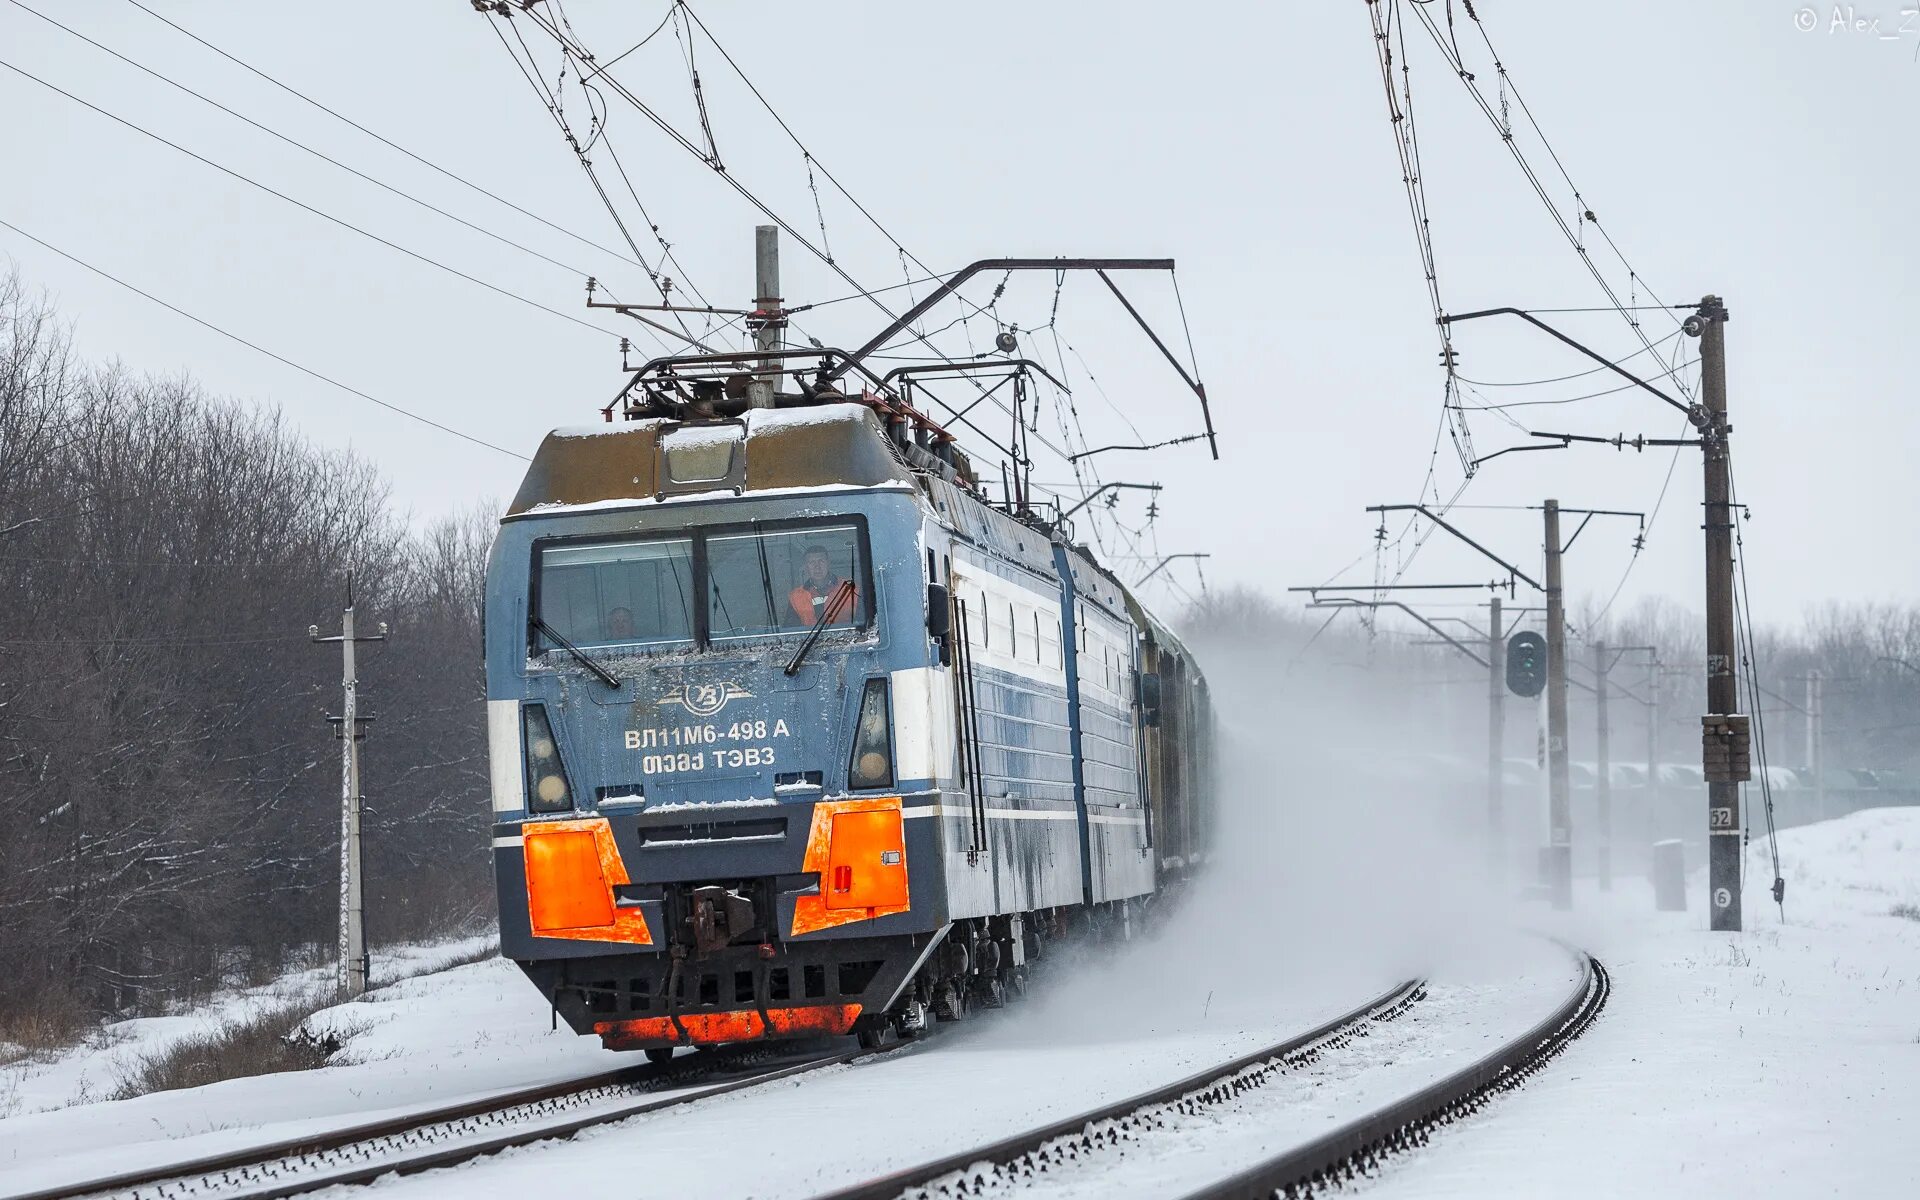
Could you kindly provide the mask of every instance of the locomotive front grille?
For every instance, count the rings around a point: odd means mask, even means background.
[[[784,839],[789,831],[786,818],[767,819],[643,826],[637,831],[641,846],[673,846],[704,842]]]

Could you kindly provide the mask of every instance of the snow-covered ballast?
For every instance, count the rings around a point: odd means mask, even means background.
[[[1138,636],[1123,589],[1079,551],[984,505],[945,468],[889,432],[866,404],[828,403],[705,421],[648,419],[548,436],[499,530],[488,569],[486,643],[495,854],[503,954],[519,962],[570,1025],[615,1047],[649,1049],[850,1030],[872,1041],[999,998],[1060,921],[1119,909],[1156,888],[1142,759]]]

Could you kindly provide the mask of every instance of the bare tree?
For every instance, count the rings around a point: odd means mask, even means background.
[[[188,381],[81,368],[47,307],[10,279],[0,282],[0,617],[0,902],[1,1020],[20,1011],[88,1016],[162,1006],[237,975],[267,976],[332,935],[338,804],[325,720],[335,676],[303,631],[338,607],[347,570],[354,570],[362,607],[393,622],[396,634],[365,672],[384,719],[368,755],[375,934],[417,937],[484,910],[488,889],[479,604],[488,524],[477,511],[414,536],[390,511],[385,486],[369,463],[309,446],[274,412],[208,400]]]

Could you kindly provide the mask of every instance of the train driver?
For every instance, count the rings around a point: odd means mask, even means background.
[[[804,552],[804,569],[802,582],[789,593],[789,604],[799,624],[809,628],[819,620],[829,601],[842,586],[843,580],[833,571],[828,550],[822,545],[809,545]],[[844,598],[834,605],[834,610],[825,621],[829,624],[846,619],[856,607],[859,599],[857,588],[852,588]]]
[[[610,610],[605,623],[606,637],[611,641],[621,642],[634,640],[635,634],[635,626],[631,610],[623,606]]]

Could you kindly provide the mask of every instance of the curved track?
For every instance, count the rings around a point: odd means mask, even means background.
[[[1184,1200],[1260,1200],[1278,1194],[1298,1198],[1370,1175],[1391,1156],[1426,1145],[1436,1128],[1476,1112],[1503,1092],[1515,1088],[1540,1069],[1592,1024],[1610,996],[1611,980],[1604,966],[1587,953],[1575,951],[1583,966],[1581,980],[1562,1004],[1522,1035],[1458,1071],[1393,1104],[1345,1124],[1327,1134],[1216,1183],[1190,1192]]]
[[[1370,1032],[1376,1023],[1397,1018],[1425,995],[1425,981],[1412,981],[1348,1014],[1306,1034],[1162,1088],[987,1145],[821,1196],[815,1200],[882,1200],[969,1196],[1073,1169],[1080,1160],[1123,1145],[1163,1125],[1169,1109],[1191,1115],[1231,1099]],[[1397,1101],[1187,1194],[1186,1200],[1261,1200],[1279,1193],[1294,1198],[1369,1175],[1393,1155],[1425,1145],[1436,1128],[1472,1113],[1537,1072],[1594,1021],[1607,999],[1611,984],[1605,968],[1588,954],[1569,948],[1581,963],[1580,979],[1569,995],[1542,1020],[1488,1054]]]
[[[1008,1182],[1071,1164],[1081,1153],[1123,1142],[1154,1123],[1153,1108],[1173,1103],[1192,1113],[1219,1103],[1369,1033],[1375,1023],[1395,1019],[1425,996],[1425,980],[1406,981],[1371,1001],[1308,1032],[1160,1088],[984,1146],[823,1195],[815,1200],[887,1200],[904,1195],[919,1197],[968,1194],[990,1181]]]
[[[67,1200],[111,1196],[148,1200],[185,1194],[236,1200],[273,1200],[339,1185],[368,1183],[379,1177],[454,1165],[513,1147],[568,1137],[581,1130],[918,1044],[911,1041],[882,1051],[855,1049],[803,1057],[764,1048],[700,1052],[656,1066],[641,1066],[203,1158],[5,1197],[9,1200]]]

